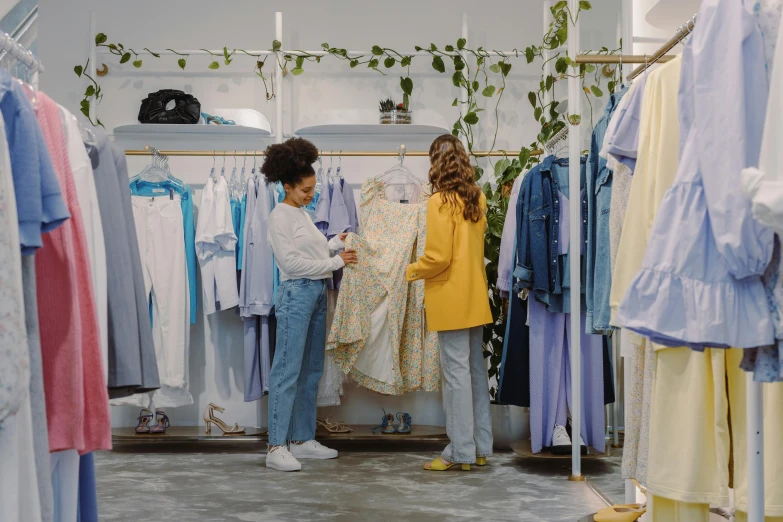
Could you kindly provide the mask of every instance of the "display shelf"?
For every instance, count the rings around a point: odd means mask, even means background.
[[[545,459],[566,459],[570,460],[572,456],[570,452],[564,455],[557,455],[553,454],[548,451],[543,451],[540,453],[533,453],[530,440],[523,440],[511,444],[511,448],[518,456]],[[606,452],[599,452],[595,449],[589,446],[587,455],[581,455],[581,460],[588,460],[608,457],[612,455],[611,447],[607,446]]]
[[[329,123],[301,126],[295,131],[295,135],[306,139],[312,142],[321,150],[337,150],[342,149],[365,150],[396,150],[401,144],[405,144],[408,150],[428,150],[434,139],[443,134],[450,134],[449,129],[440,125],[422,124],[388,124],[370,123],[364,124],[342,123]]]
[[[416,425],[412,426],[412,431],[408,434],[373,434],[372,429],[376,426],[372,425],[348,425],[355,431],[348,433],[330,433],[319,427],[317,434],[318,440],[347,441],[359,442],[363,441],[396,442],[439,442],[448,441],[445,427],[430,426],[424,425]]]
[[[677,29],[688,21],[699,9],[701,0],[659,0],[647,13],[645,17],[645,21],[652,26],[662,30],[668,33],[674,33]]]
[[[143,149],[145,145],[151,145],[163,150],[181,149],[196,150],[262,150],[272,141],[272,135],[268,130],[237,125],[159,124],[132,124],[115,127],[113,133],[115,141],[124,149]]]
[[[213,441],[227,440],[235,441],[255,441],[266,439],[267,428],[245,428],[244,434],[231,435],[223,434],[219,428],[213,427],[210,434],[205,434],[205,426],[172,426],[167,429],[166,433],[160,434],[135,434],[135,428],[112,428],[112,439],[117,442],[150,443],[174,442]]]

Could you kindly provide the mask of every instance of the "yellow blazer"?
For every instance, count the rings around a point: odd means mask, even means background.
[[[442,331],[464,329],[491,323],[492,317],[489,303],[484,254],[486,220],[484,216],[476,223],[464,219],[461,208],[454,212],[444,201],[442,194],[436,193],[429,198],[427,210],[427,234],[424,255],[407,267],[407,281],[425,280],[425,307],[429,331]],[[486,213],[486,198],[482,193],[480,203],[482,210]]]

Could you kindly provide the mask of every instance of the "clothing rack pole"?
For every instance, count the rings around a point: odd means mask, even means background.
[[[628,54],[613,55],[581,54],[577,56],[575,63],[580,64],[644,64],[652,62],[652,55],[626,55]],[[675,58],[674,56],[666,55],[658,58],[657,61],[661,63],[667,62]]]
[[[569,246],[571,291],[570,316],[570,333],[569,337],[570,353],[571,387],[572,465],[569,481],[585,481],[581,471],[581,448],[580,441],[582,421],[582,388],[581,334],[582,334],[580,289],[581,285],[581,261],[582,219],[580,191],[581,167],[581,130],[580,123],[573,124],[568,132],[569,146],[569,188],[570,224],[570,242]],[[577,76],[573,75],[568,78],[568,103],[569,121],[572,116],[581,115],[581,86]],[[568,39],[568,56],[578,57],[580,20],[577,16]],[[579,0],[568,0],[571,13],[579,12]]]
[[[692,32],[695,26],[696,19],[696,15],[695,15],[683,25],[672,38],[668,41],[651,56],[649,61],[637,68],[628,76],[628,80],[632,80],[647,69],[652,65],[657,62],[677,45],[688,35]]]
[[[748,522],[764,522],[765,515],[764,452],[763,413],[763,392],[762,383],[755,382],[752,373],[746,373],[747,448],[748,492]]]
[[[265,151],[244,151],[224,150],[219,151],[183,150],[159,150],[159,153],[171,157],[222,157],[226,156],[249,157],[261,157],[265,155]],[[332,150],[330,151],[320,151],[319,155],[324,156],[363,157],[396,157],[400,154],[395,151],[344,151]],[[506,156],[510,157],[519,156],[520,150],[509,151],[497,150],[491,151],[473,151],[473,155],[477,157],[501,157]],[[148,156],[152,154],[149,150],[137,149],[139,150],[125,150],[126,156]],[[406,151],[406,156],[411,157],[429,157],[429,151]],[[535,150],[531,152],[531,156],[538,156],[544,153],[540,150]]]
[[[97,62],[96,53],[97,47],[95,41],[95,36],[97,33],[97,12],[93,10],[89,14],[89,31],[88,35],[89,43],[89,73],[92,79],[97,78]],[[97,122],[97,112],[98,100],[96,99],[90,104],[89,113],[89,119],[93,122]]]
[[[275,134],[275,143],[283,143],[283,101],[282,97],[283,81],[283,77],[279,67],[276,67],[274,79],[275,85],[275,105],[276,111]],[[283,41],[283,13],[279,11],[275,13],[275,31],[276,39],[279,43]]]

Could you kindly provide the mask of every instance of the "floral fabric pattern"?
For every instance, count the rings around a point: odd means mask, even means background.
[[[426,331],[423,298],[424,294],[423,281],[408,284],[404,271],[414,255],[423,251],[426,234],[426,205],[429,194],[429,188],[424,186],[418,204],[402,204],[386,201],[383,183],[370,178],[362,187],[360,220],[362,235],[350,234],[346,240],[346,247],[356,249],[359,260],[358,264],[346,266],[333,321],[326,348],[337,366],[361,386],[381,394],[397,395],[416,390],[436,391],[440,389],[440,367],[437,334]],[[391,361],[391,368],[373,368],[381,370],[371,375],[357,368],[356,363],[371,337],[372,329],[371,314],[384,303],[386,307],[384,317],[388,331],[388,342],[383,345],[382,350],[390,350],[392,354],[375,352],[374,360]],[[379,374],[391,374],[391,379],[380,379]]]

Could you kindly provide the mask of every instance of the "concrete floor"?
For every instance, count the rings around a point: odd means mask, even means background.
[[[566,463],[539,459],[521,459],[511,453],[499,454],[490,459],[490,465],[470,472],[453,471],[438,473],[421,471],[422,463],[439,455],[437,451],[416,452],[403,448],[380,452],[356,448],[341,448],[341,457],[333,461],[306,461],[302,473],[282,473],[265,468],[265,451],[255,445],[228,450],[217,446],[209,452],[178,447],[129,447],[95,454],[100,517],[104,521],[153,520],[180,520],[189,522],[356,521],[391,519],[407,522],[455,520],[474,521],[532,521],[541,522],[576,521],[606,505],[586,484],[567,481],[568,467]],[[589,476],[615,475],[613,465],[587,463],[584,473]]]

